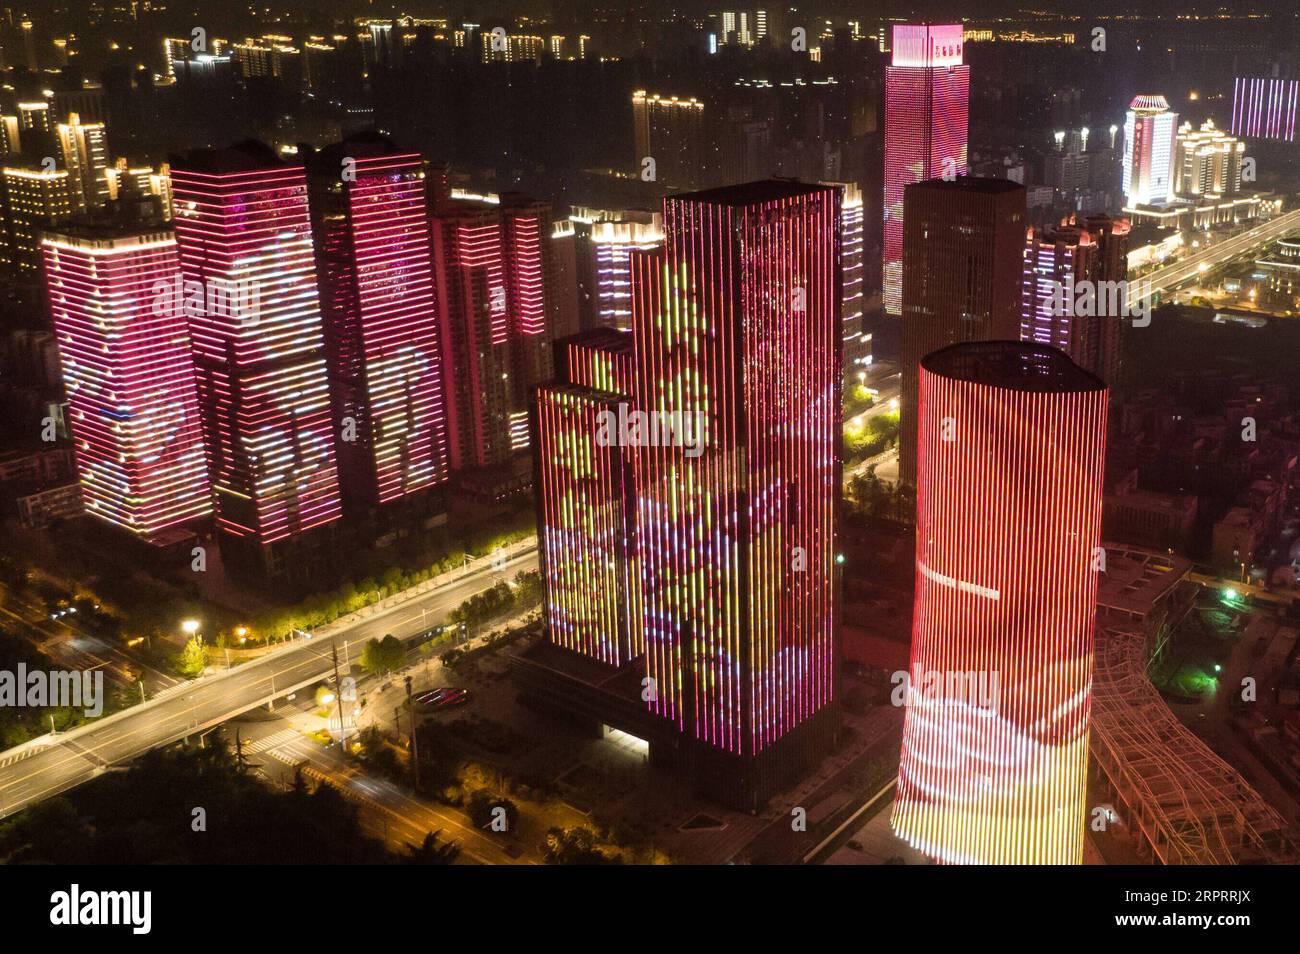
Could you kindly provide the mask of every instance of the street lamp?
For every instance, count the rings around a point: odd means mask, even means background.
[[[181,629],[188,635],[193,635],[198,631],[200,624],[198,620],[194,619],[187,619],[181,622]]]

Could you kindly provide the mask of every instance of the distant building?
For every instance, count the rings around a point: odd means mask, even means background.
[[[552,377],[552,306],[548,304],[557,291],[550,205],[518,195],[505,195],[494,201],[448,200],[433,212],[433,261],[443,363],[448,383],[449,460],[454,471],[499,467],[529,447],[529,408],[534,387]]]
[[[902,302],[905,215],[904,196],[907,185],[939,177],[950,178],[967,175],[967,133],[969,94],[969,66],[963,65],[963,29],[962,25],[896,24],[892,26],[892,62],[886,67],[885,90],[884,166],[883,299],[886,314],[900,315]]]
[[[1057,347],[1069,354],[1074,361],[1112,386],[1118,384],[1123,316],[1119,309],[1126,300],[1128,222],[1104,216],[1092,216],[1082,219],[1074,217],[1058,226],[1029,229],[1024,253],[1023,304],[1020,339]],[[1092,295],[1086,314],[1076,314],[1076,304],[1084,294]]]
[[[959,342],[1001,339],[1014,341],[1020,338],[1026,221],[1025,187],[1008,180],[961,177],[954,180],[932,179],[906,187],[901,333],[900,478],[905,484],[915,485],[918,414],[918,374],[925,355]]]
[[[709,131],[705,124],[705,103],[693,97],[683,98],[649,93],[642,89],[632,94],[635,151],[633,174],[642,178],[648,170],[647,160],[653,161],[654,181],[664,186],[685,189],[697,188],[707,183],[711,170],[709,151]]]
[[[1166,98],[1158,95],[1141,95],[1133,100],[1126,115],[1124,130],[1123,192],[1128,206],[1165,203],[1173,197],[1173,168],[1175,156],[1175,134],[1179,114],[1170,111]]]

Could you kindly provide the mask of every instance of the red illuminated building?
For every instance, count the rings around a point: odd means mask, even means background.
[[[419,154],[403,152],[378,134],[360,134],[307,157],[311,210],[335,428],[344,507],[351,513],[364,513],[384,505],[399,528],[418,515],[403,505],[400,519],[389,505],[409,501],[435,512],[443,509],[437,495],[429,493],[447,480],[448,461],[442,368],[431,266],[431,240],[424,165]]]
[[[902,265],[904,237],[904,191],[907,185],[932,178],[961,176],[967,173],[967,135],[969,88],[969,67],[963,64],[963,29],[961,25],[896,24],[892,31],[892,62],[886,68],[885,93],[884,225],[883,302],[887,314],[900,314],[902,305]]]
[[[898,792],[891,824],[912,846],[946,863],[1081,863],[1082,859],[1107,397],[1106,385],[1054,348],[996,340],[955,345],[926,356],[921,366],[916,588],[912,647]]]
[[[226,150],[198,150],[173,160],[171,173],[177,233],[198,386],[198,394],[218,529],[227,567],[263,579],[310,579],[334,559],[334,525],[341,513],[329,393],[304,168],[282,162],[264,145],[249,142]]]
[[[435,287],[444,368],[447,376],[449,454],[452,470],[490,469],[488,476],[494,480],[517,453],[529,449],[529,407],[533,388],[550,378],[553,366],[551,321],[556,277],[549,205],[508,194],[495,201],[454,199],[442,202],[433,217]]]
[[[668,198],[664,203],[665,246],[659,251],[632,254],[637,409],[658,417],[657,439],[641,439],[636,448],[637,524],[644,591],[643,624],[650,709],[677,734],[679,748],[705,789],[734,804],[754,806],[813,764],[833,730],[834,638],[838,617],[835,595],[835,522],[840,477],[841,277],[837,244],[840,189],[786,181],[767,181]]]
[[[86,224],[47,233],[42,242],[47,287],[69,407],[68,412],[85,512],[151,543],[159,543],[162,532],[211,513],[211,507],[185,312],[170,300],[158,302],[157,286],[172,290],[179,270],[176,241],[171,229],[157,225],[132,227]]]

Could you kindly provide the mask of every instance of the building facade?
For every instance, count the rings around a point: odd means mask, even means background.
[[[958,344],[927,356],[921,368],[916,594],[898,793],[891,822],[898,835],[929,856],[950,863],[1080,864],[1083,856],[1094,623],[1098,581],[1107,388],[1055,348],[1001,341]]]

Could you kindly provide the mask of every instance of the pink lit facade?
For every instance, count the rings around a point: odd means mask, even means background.
[[[725,799],[742,805],[789,777],[825,733],[833,694],[836,624],[834,533],[840,474],[841,282],[838,248],[839,189],[788,182],[762,182],[665,199],[665,248],[632,255],[633,325],[636,347],[636,408],[693,423],[701,448],[661,441],[636,448],[637,514],[647,675],[655,688],[650,709],[696,746],[702,779],[730,779]]]
[[[309,564],[265,549],[339,520],[341,510],[331,411],[304,169],[278,162],[270,150],[234,149],[223,152],[197,152],[172,164],[176,230],[185,282],[206,291],[208,300],[189,320],[217,522],[224,539],[256,570],[275,576],[287,571],[309,572]]]
[[[69,230],[47,234],[42,243],[47,288],[69,405],[68,412],[85,512],[152,544],[165,531],[210,514],[210,500],[188,331],[184,311],[155,307],[157,283],[171,288],[178,273],[177,245],[170,228],[132,231]]]
[[[1300,102],[1300,80],[1259,77],[1236,77],[1234,84],[1233,108],[1231,130],[1235,136],[1270,139],[1291,142],[1295,141],[1297,113]]]
[[[904,189],[909,184],[933,178],[966,175],[969,90],[969,67],[963,64],[963,29],[960,24],[944,25],[899,24],[892,27],[892,63],[886,67],[883,261],[883,304],[887,314],[901,315]]]
[[[373,156],[353,155],[352,176],[344,178],[334,152],[361,152],[361,143],[346,143],[325,151],[312,163],[311,200],[330,380],[335,408],[338,456],[346,503],[360,508],[382,506],[438,486],[448,478],[448,457],[442,368],[432,276],[431,241],[422,157],[393,151]]]

